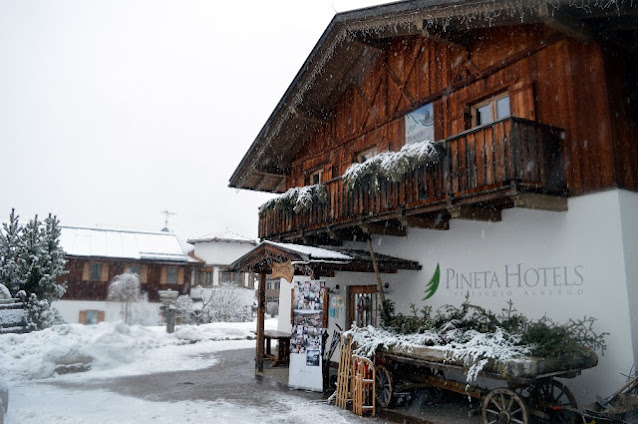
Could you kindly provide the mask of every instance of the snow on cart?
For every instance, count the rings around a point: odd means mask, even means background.
[[[484,423],[529,423],[531,415],[548,423],[576,423],[577,416],[572,411],[577,408],[576,399],[567,386],[555,378],[572,378],[580,374],[582,370],[595,367],[599,359],[593,349],[604,351],[604,334],[596,334],[593,330],[594,318],[587,318],[561,325],[546,319],[531,321],[516,312],[511,304],[498,315],[466,302],[458,308],[447,306],[433,315],[426,307],[418,317],[416,310],[411,318],[395,314],[392,302],[385,303],[382,313],[383,328],[353,326],[345,335],[354,342],[353,354],[374,358],[376,403],[379,407],[389,407],[398,394],[412,389],[426,388],[432,402],[439,400],[444,390],[456,392],[482,401],[481,412]],[[486,383],[494,389],[485,388]]]

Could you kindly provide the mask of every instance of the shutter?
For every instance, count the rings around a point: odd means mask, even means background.
[[[162,266],[161,269],[160,284],[166,284],[166,279],[167,275],[166,266]]]
[[[105,312],[103,311],[98,311],[97,318],[98,323],[101,322],[103,322],[105,319]]]
[[[108,281],[109,275],[109,264],[107,263],[103,263],[102,265],[100,281],[104,282]]]
[[[83,265],[82,279],[83,281],[87,281],[89,280],[90,272],[90,266],[89,262],[85,262]]]
[[[146,265],[141,265],[140,274],[140,282],[143,283],[147,283],[148,266]]]
[[[177,281],[179,285],[183,285],[184,283],[184,268],[182,267],[178,267],[177,274]]]
[[[79,323],[84,324],[86,323],[86,310],[81,310],[79,314]]]

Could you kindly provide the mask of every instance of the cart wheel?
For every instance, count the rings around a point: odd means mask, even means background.
[[[505,424],[509,423],[528,424],[529,420],[527,407],[523,399],[512,390],[505,388],[498,388],[489,392],[483,401],[482,410],[483,424]]]
[[[441,402],[445,393],[444,389],[438,386],[433,386],[428,389],[429,401],[432,403],[436,404]],[[443,379],[445,378],[444,372],[439,369],[430,369],[429,372],[431,376],[436,377]]]
[[[542,402],[546,404],[544,412],[550,415],[549,423],[574,424],[577,422],[577,415],[567,410],[554,409],[553,407],[567,406],[574,409],[578,409],[576,399],[568,387],[559,381],[552,379],[538,387]]]
[[[385,366],[381,365],[376,365],[375,383],[376,397],[376,401],[379,407],[385,408],[389,406],[392,400],[393,389],[392,384],[391,375],[389,371]]]

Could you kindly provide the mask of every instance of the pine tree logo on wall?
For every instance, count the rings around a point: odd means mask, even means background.
[[[440,267],[438,262],[433,275],[427,284],[425,290],[425,296],[422,300],[424,301],[432,297],[438,289],[440,280]]]

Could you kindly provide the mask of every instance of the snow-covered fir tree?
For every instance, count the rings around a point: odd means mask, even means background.
[[[19,292],[24,291],[28,306],[28,327],[32,330],[46,328],[62,320],[56,309],[51,306],[52,302],[61,298],[66,289],[66,283],[58,284],[58,277],[65,273],[64,268],[65,264],[64,253],[59,243],[60,232],[59,223],[56,217],[49,215],[44,222],[39,221],[37,216],[22,227],[19,223],[19,218],[12,209],[8,223],[3,224],[3,228],[0,232],[0,283],[4,284],[14,296]]]
[[[15,295],[20,289],[20,280],[18,272],[18,253],[20,244],[21,230],[19,223],[19,218],[12,209],[8,222],[3,223],[0,233],[0,283],[7,287],[11,294]]]

